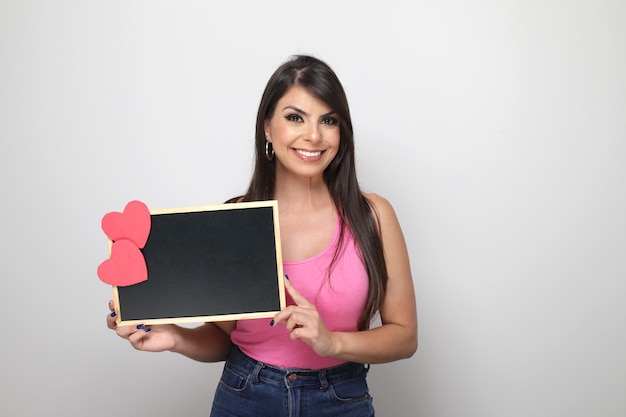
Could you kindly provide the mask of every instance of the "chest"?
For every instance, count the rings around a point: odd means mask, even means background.
[[[287,213],[280,215],[280,228],[282,255],[284,261],[295,261],[308,259],[322,252],[331,242],[337,226],[337,219],[334,210],[315,213],[310,213],[306,215],[295,215]]]

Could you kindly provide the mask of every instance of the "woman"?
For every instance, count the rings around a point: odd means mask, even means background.
[[[251,201],[275,199],[278,203],[288,306],[272,319],[242,320],[236,323],[208,323],[193,329],[172,325],[115,327],[114,313],[108,317],[108,325],[139,350],[154,351],[170,350],[199,361],[227,361],[215,397],[211,416],[374,416],[374,411],[365,378],[369,364],[390,362],[412,356],[417,349],[417,322],[415,300],[408,255],[402,232],[392,206],[381,196],[362,193],[356,177],[353,132],[347,100],[342,85],[331,68],[319,59],[301,55],[293,57],[278,68],[269,81],[262,97],[257,117],[255,170],[247,194],[229,201]],[[379,312],[381,326],[370,329],[370,322]]]

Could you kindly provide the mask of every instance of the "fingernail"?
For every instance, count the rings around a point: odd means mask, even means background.
[[[288,281],[289,279],[289,278],[287,274],[285,274],[285,277]]]
[[[276,322],[272,319],[270,323],[270,326],[273,327],[275,323]]]
[[[151,331],[152,329],[148,327],[149,328],[145,328],[144,330],[146,333]]]
[[[116,315],[117,315],[115,311],[111,312],[110,316],[112,317],[116,317]]]
[[[138,329],[144,329],[145,327],[145,325],[144,324],[140,324],[135,327]]]

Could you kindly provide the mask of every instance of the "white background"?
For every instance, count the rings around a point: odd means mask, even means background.
[[[96,268],[108,255],[100,221],[105,212],[121,210],[128,200],[140,199],[153,208],[214,204],[245,191],[251,172],[254,122],[261,93],[273,70],[292,53],[310,53],[328,62],[343,81],[351,106],[356,136],[358,171],[363,188],[386,196],[397,210],[410,252],[420,319],[418,354],[408,360],[372,367],[369,381],[378,415],[438,417],[621,416],[626,415],[626,4],[622,0],[464,1],[187,1],[1,0],[0,5],[0,85],[1,295],[0,414],[4,416],[207,416],[222,364],[201,364],[173,354],[138,353],[104,326],[111,289],[97,279]]]

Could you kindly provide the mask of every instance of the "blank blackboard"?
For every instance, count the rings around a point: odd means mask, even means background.
[[[285,307],[285,301],[277,203],[273,201],[238,203],[180,209],[150,210],[151,226],[149,237],[142,251],[148,271],[148,279],[135,285],[113,288],[118,325],[143,323],[150,324],[204,322],[271,317]]]

